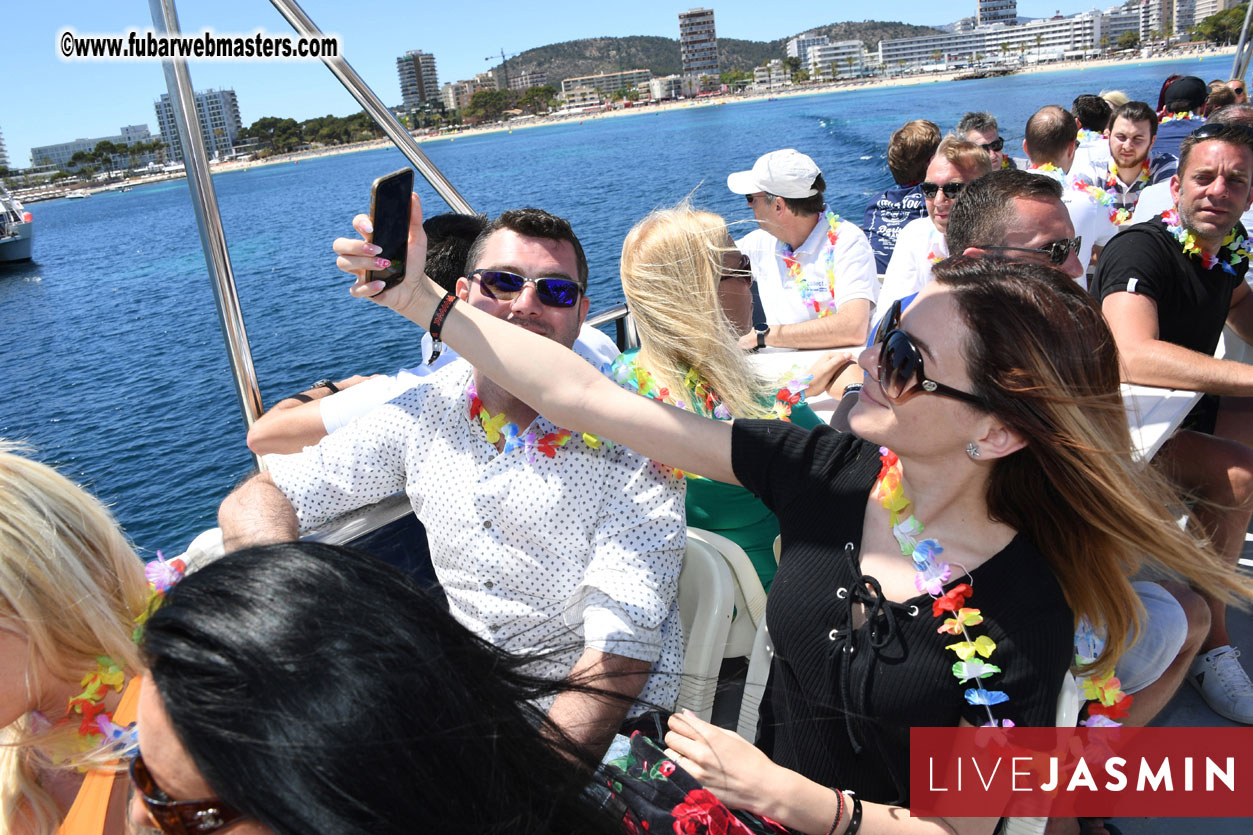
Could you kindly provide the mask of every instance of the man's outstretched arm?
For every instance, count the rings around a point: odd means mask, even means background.
[[[316,444],[327,433],[321,412],[322,400],[336,394],[330,387],[318,386],[277,402],[259,418],[248,431],[247,442],[249,449],[260,455],[276,453],[287,454],[299,452],[305,447]],[[335,388],[342,391],[370,379],[366,376],[355,375],[335,383]]]
[[[268,473],[257,473],[242,483],[223,500],[218,513],[218,521],[223,533],[224,548],[228,553],[247,546],[294,541],[299,538],[299,525],[296,511],[290,502],[274,483]]]

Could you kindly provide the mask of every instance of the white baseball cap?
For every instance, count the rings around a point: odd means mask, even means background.
[[[809,197],[820,193],[812,186],[821,171],[810,157],[793,149],[783,149],[768,153],[758,158],[751,170],[731,173],[727,179],[727,185],[732,192],[745,195],[762,192],[793,199]]]

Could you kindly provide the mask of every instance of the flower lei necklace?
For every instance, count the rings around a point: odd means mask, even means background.
[[[730,420],[733,415],[718,395],[695,368],[689,368],[682,384],[692,397],[690,402],[675,397],[669,389],[659,384],[653,374],[638,364],[638,357],[622,354],[614,361],[610,374],[619,385],[638,394],[702,416],[722,420]],[[805,390],[812,380],[812,375],[798,375],[795,368],[785,375],[774,398],[768,419],[789,420],[794,407],[805,402]],[[676,477],[701,479],[705,477],[673,468]]]
[[[1159,126],[1174,121],[1186,121],[1200,119],[1198,115],[1190,111],[1169,113],[1159,116]]]
[[[1238,236],[1235,226],[1228,232],[1217,255],[1203,253],[1194,231],[1184,228],[1177,208],[1164,212],[1160,217],[1168,232],[1173,235],[1180,244],[1185,255],[1199,257],[1205,269],[1210,270],[1219,265],[1225,273],[1235,275],[1234,265],[1246,260],[1249,256],[1247,249],[1247,239],[1243,236]]]
[[[835,262],[834,250],[838,237],[839,216],[828,210],[824,215],[829,228],[826,233],[828,245],[825,257],[826,273],[826,287],[817,286],[810,289],[809,282],[804,278],[801,266],[791,246],[783,242],[779,244],[781,257],[787,273],[792,280],[805,305],[813,308],[820,318],[830,315],[834,312]],[[828,298],[821,298],[824,288],[828,294]]]
[[[95,657],[96,669],[86,674],[80,681],[81,692],[69,700],[65,719],[60,721],[69,721],[77,713],[79,724],[74,739],[64,748],[54,751],[51,758],[54,765],[59,765],[72,755],[85,754],[97,750],[101,756],[122,755],[134,747],[137,741],[133,724],[123,728],[113,721],[113,712],[106,709],[104,702],[110,691],[121,692],[126,684],[125,673],[120,663],[105,655]],[[167,590],[181,579],[186,569],[182,559],[165,560],[159,550],[156,559],[145,566],[145,574],[151,590],[148,603],[136,618],[132,639],[137,643],[141,640],[144,623],[156,608]],[[45,732],[58,724],[39,711],[31,711],[32,729],[36,734]]]
[[[565,428],[539,437],[534,431],[522,434],[516,423],[510,422],[505,414],[491,415],[479,399],[475,383],[472,376],[466,389],[471,419],[477,418],[482,425],[488,442],[494,445],[503,437],[507,440],[501,454],[506,454],[521,448],[525,453],[529,462],[535,462],[537,452],[554,459],[557,449],[565,446],[574,433]],[[594,449],[611,443],[590,433],[582,433],[583,442]]]
[[[969,583],[960,583],[943,594],[943,587],[952,577],[952,566],[938,558],[944,549],[934,538],[918,539],[925,529],[912,512],[912,503],[904,494],[902,483],[903,468],[898,457],[886,447],[879,447],[881,467],[871,494],[889,514],[892,532],[904,555],[912,558],[916,572],[915,585],[919,592],[932,596],[932,615],[937,618],[950,614],[937,629],[937,633],[953,635],[963,640],[945,646],[958,657],[951,670],[961,684],[973,681],[976,687],[966,689],[964,695],[968,704],[984,707],[989,720],[984,726],[1015,727],[1011,719],[996,720],[990,707],[1010,701],[1006,692],[984,688],[983,680],[1002,672],[1000,667],[988,662],[996,648],[995,640],[986,635],[972,636],[968,628],[984,622],[980,609],[965,606],[974,591]],[[1119,681],[1111,671],[1098,678],[1088,676],[1079,678],[1080,689],[1086,699],[1096,702],[1088,707],[1089,718],[1081,723],[1090,727],[1118,726],[1117,719],[1125,715],[1134,697],[1122,693]],[[1104,642],[1084,617],[1076,634],[1076,660],[1080,665],[1091,664],[1101,651]]]

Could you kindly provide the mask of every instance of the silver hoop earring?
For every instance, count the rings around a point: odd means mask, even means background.
[[[973,459],[978,459],[981,453],[979,447],[973,441],[967,445],[966,450],[967,454]]]

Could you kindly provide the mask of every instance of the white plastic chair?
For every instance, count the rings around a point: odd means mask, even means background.
[[[1056,727],[1077,727],[1081,705],[1080,692],[1073,674],[1067,670],[1058,695],[1056,710]],[[1048,822],[1048,817],[1012,817],[1006,819],[1005,824],[1001,831],[1003,835],[1043,835]]]
[[[722,556],[730,570],[734,581],[734,613],[723,655],[724,658],[748,657],[752,651],[758,625],[764,617],[767,597],[756,570],[746,552],[736,543],[724,536],[701,529],[689,527],[687,532],[689,539],[695,539],[712,547]]]
[[[747,671],[736,730],[739,735],[750,742],[756,742],[759,709],[764,693],[774,652],[764,616],[758,626]]]
[[[678,605],[685,638],[685,656],[676,709],[687,708],[704,720],[710,720],[721,663],[731,623],[735,595],[732,575],[725,561],[716,549],[695,537],[689,537],[678,583]]]

